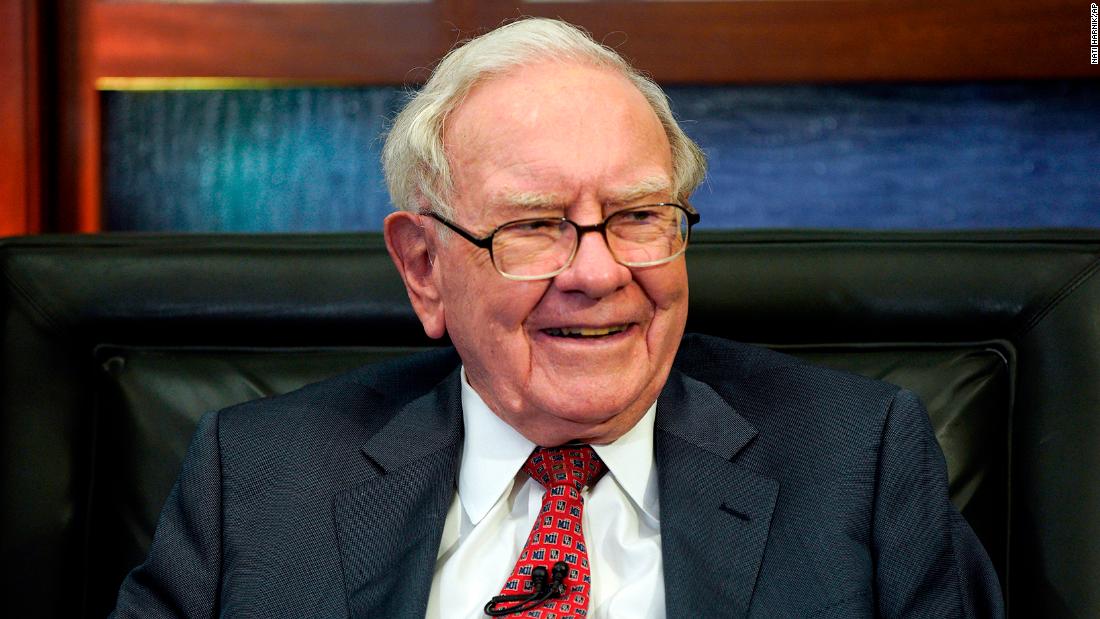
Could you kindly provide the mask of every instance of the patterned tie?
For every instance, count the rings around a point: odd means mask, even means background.
[[[539,619],[578,619],[587,615],[591,581],[587,551],[581,527],[583,508],[582,489],[595,483],[607,469],[589,445],[568,445],[554,448],[537,448],[524,464],[524,470],[546,488],[541,508],[527,542],[511,575],[502,589],[501,595],[513,596],[533,593],[532,575],[536,567],[543,566],[548,574],[547,581],[553,581],[554,566],[562,562],[566,569],[559,568],[558,576],[564,575],[564,594],[506,616]],[[514,602],[503,606],[518,607]]]

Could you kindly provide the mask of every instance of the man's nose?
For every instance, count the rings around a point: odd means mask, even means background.
[[[602,298],[625,286],[633,278],[630,269],[618,263],[611,252],[602,234],[597,231],[590,231],[581,235],[576,253],[572,262],[568,268],[554,278],[554,285],[564,291],[575,291],[582,292],[591,298]]]

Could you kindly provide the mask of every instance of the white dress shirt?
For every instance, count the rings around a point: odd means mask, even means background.
[[[445,522],[427,609],[428,619],[482,619],[484,605],[497,594],[512,571],[531,530],[542,501],[544,487],[520,470],[535,445],[490,411],[478,394],[468,385],[463,368],[461,381],[463,417],[465,431],[457,490]],[[586,490],[582,525],[588,549],[592,583],[588,617],[592,619],[624,618],[660,618],[665,616],[657,476],[652,449],[656,402],[630,431],[611,444],[592,446],[609,469],[594,487]]]

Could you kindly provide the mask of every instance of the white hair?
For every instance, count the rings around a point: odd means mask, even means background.
[[[426,83],[409,101],[395,119],[385,141],[382,154],[383,169],[392,202],[397,209],[415,212],[430,210],[447,217],[454,217],[448,199],[452,186],[452,175],[444,147],[444,125],[449,114],[457,108],[475,85],[518,67],[544,60],[570,61],[618,71],[640,91],[662,124],[671,148],[673,171],[673,195],[685,201],[704,178],[706,163],[702,151],[683,131],[675,120],[666,95],[657,84],[630,65],[615,51],[596,42],[580,28],[559,20],[540,18],[524,18],[507,24],[455,48],[441,60]]]

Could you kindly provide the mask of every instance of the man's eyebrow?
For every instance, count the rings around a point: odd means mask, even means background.
[[[610,193],[608,204],[624,204],[657,194],[671,194],[671,182],[667,177],[654,175],[646,178],[636,183],[617,189]]]
[[[562,196],[549,193],[537,192],[520,192],[503,195],[499,201],[503,205],[524,208],[544,208],[559,207],[566,201]]]
[[[560,195],[541,192],[515,192],[499,194],[490,200],[494,211],[509,216],[519,217],[532,215],[539,216],[540,212],[559,211],[564,209],[564,205],[568,204],[568,199]]]

